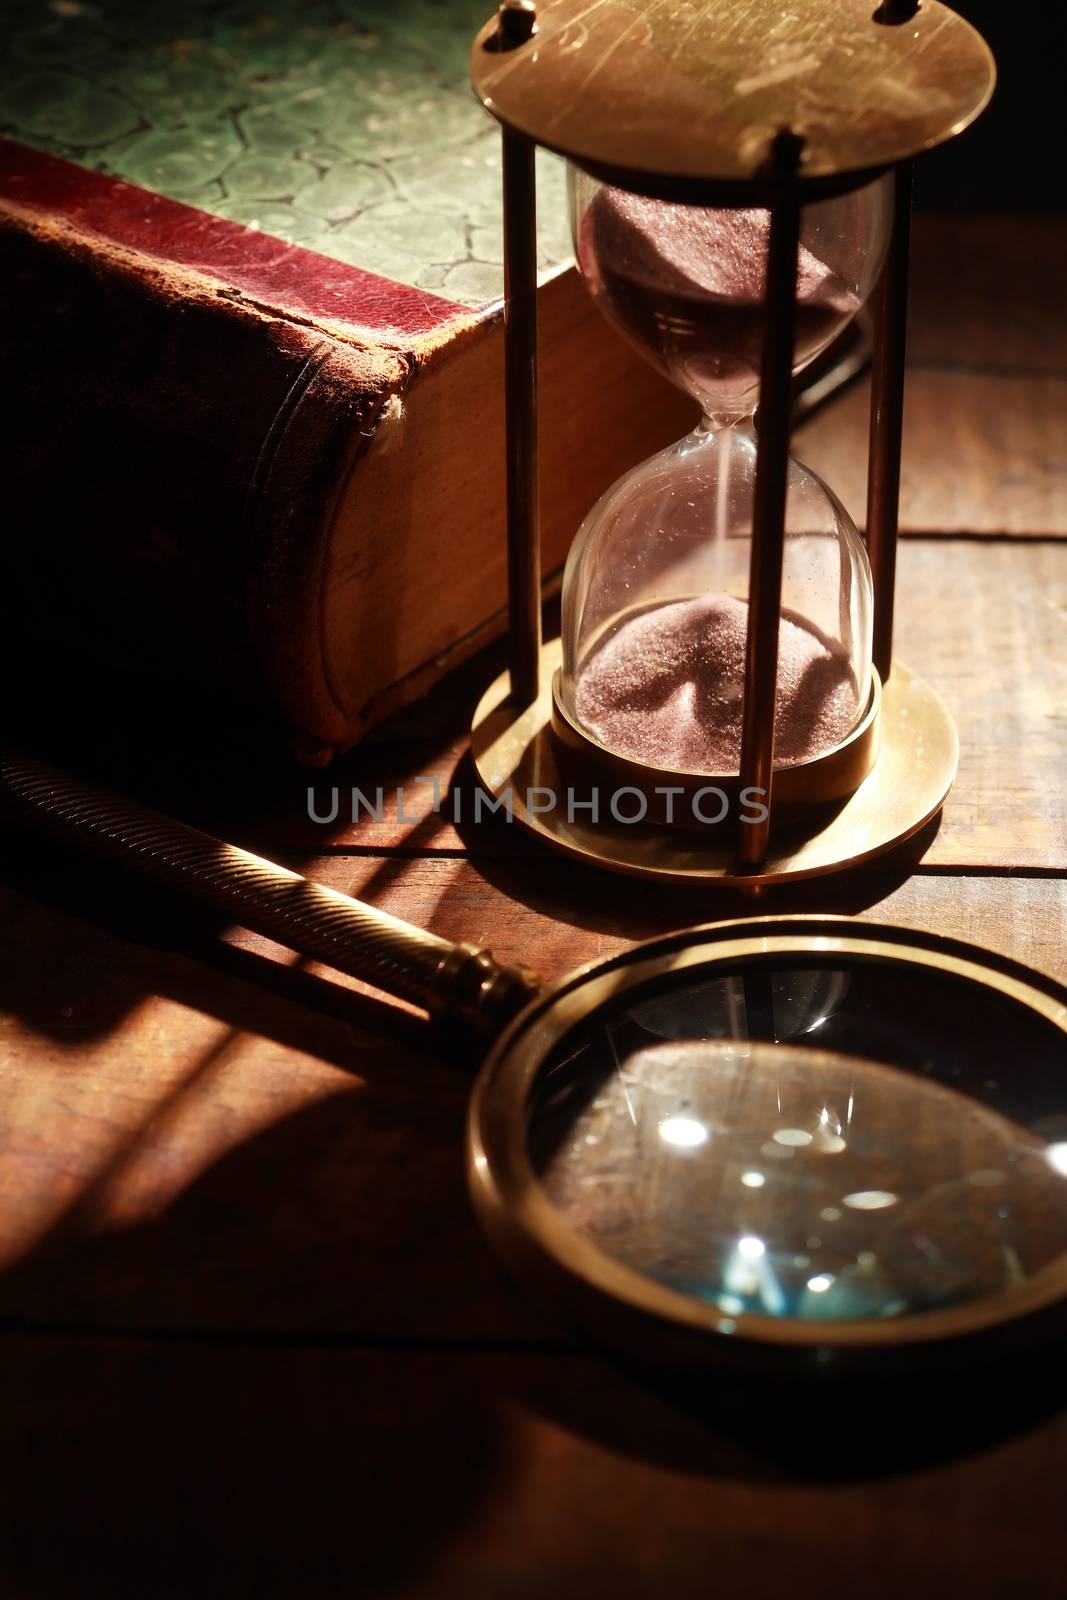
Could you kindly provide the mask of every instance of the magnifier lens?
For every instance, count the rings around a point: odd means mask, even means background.
[[[664,988],[615,1003],[563,1039],[539,1081],[529,1123],[530,1156],[542,1184],[570,1229],[611,1257],[657,1282],[716,1307],[727,1319],[743,1313],[815,1321],[900,1317],[995,1296],[1025,1284],[1067,1250],[1067,1134],[1063,1033],[1007,997],[966,992],[967,1012],[959,1012],[958,981],[945,974],[844,962],[835,967],[749,965],[744,972],[695,981],[691,968]]]

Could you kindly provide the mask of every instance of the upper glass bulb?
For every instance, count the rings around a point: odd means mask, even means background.
[[[710,419],[733,420],[753,412],[758,395],[769,214],[764,209],[698,207],[654,200],[603,183],[571,165],[568,170],[571,223],[577,264],[600,310],[639,351],[697,399]],[[862,189],[803,208],[798,262],[794,372],[802,369],[826,347],[855,314],[868,295],[884,258],[891,204],[888,184],[882,180]]]

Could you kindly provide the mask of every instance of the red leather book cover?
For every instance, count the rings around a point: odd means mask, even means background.
[[[484,4],[368,6],[188,3],[167,14],[120,7],[98,16],[73,3],[40,8],[14,0],[0,103],[0,266],[9,312],[0,322],[0,351],[16,403],[6,434],[11,525],[6,606],[54,652],[116,650],[211,697],[244,699],[280,719],[302,758],[322,762],[395,704],[415,694],[501,624],[504,587],[500,222],[498,136],[466,85],[466,55]],[[587,505],[625,465],[680,431],[680,401],[598,321],[569,268],[560,172],[549,162],[542,173],[542,315],[546,565],[557,566]],[[583,439],[575,414],[592,421]]]

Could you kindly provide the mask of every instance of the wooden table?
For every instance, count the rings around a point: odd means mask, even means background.
[[[11,831],[3,839],[0,1059],[0,1404],[5,1425],[0,1588],[6,1597],[132,1595],[495,1597],[870,1596],[1061,1596],[1067,1579],[1065,1374],[1035,1361],[964,1386],[903,1384],[881,1393],[722,1384],[697,1392],[639,1381],[576,1343],[507,1279],[484,1249],[467,1206],[460,1157],[467,1074],[435,1061],[411,1016],[242,932],[222,929]],[[1063,494],[1067,332],[1056,271],[1067,237],[1056,222],[969,219],[919,228],[899,601],[899,654],[941,689],[960,725],[961,771],[939,827],[877,869],[769,897],[764,906],[848,911],[970,937],[1067,978],[1067,511]],[[80,751],[146,797],[445,935],[479,939],[552,975],[643,935],[753,909],[724,892],[655,890],[548,858],[501,822],[456,826],[437,815],[328,830],[307,821],[307,777],[265,757],[168,732],[146,751],[120,729],[83,729]],[[469,787],[462,737],[471,702],[493,664],[484,660],[382,730],[316,787],[392,784],[428,774]],[[861,387],[807,426],[795,446],[858,509],[865,399]]]

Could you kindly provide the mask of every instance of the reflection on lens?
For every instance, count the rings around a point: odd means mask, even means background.
[[[667,1143],[681,1149],[692,1149],[706,1142],[708,1135],[708,1129],[703,1123],[691,1117],[683,1116],[668,1117],[659,1127],[660,1138]]]
[[[531,1122],[531,1150],[541,1181],[573,1230],[628,1267],[736,1316],[742,1313],[821,1320],[893,1317],[971,1301],[1017,1287],[1067,1249],[1067,1180],[1057,1149],[1010,1118],[927,1077],[824,1050],[757,1042],[674,1038],[606,1055],[588,1042],[550,1073]]]

